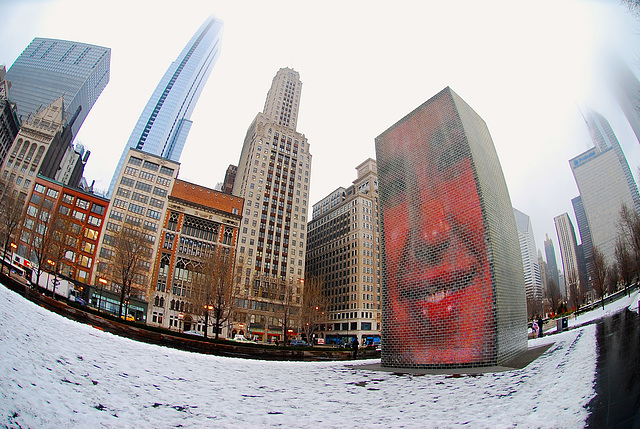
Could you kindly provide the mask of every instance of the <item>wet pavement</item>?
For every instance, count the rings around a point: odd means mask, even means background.
[[[614,315],[603,319],[598,322],[596,332],[598,352],[596,383],[595,387],[597,395],[589,404],[588,408],[591,414],[586,423],[587,427],[598,428],[640,428],[640,318],[636,312],[625,310]],[[566,393],[570,395],[570,385]]]

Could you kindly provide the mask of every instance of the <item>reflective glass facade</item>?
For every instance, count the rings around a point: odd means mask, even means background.
[[[210,16],[191,39],[174,62],[168,68],[142,112],[130,136],[113,177],[108,193],[111,194],[129,148],[134,148],[164,158],[178,162],[192,123],[190,117],[219,54],[223,26],[222,22]]]
[[[92,107],[110,79],[110,48],[70,41],[42,38],[35,38],[16,60],[4,78],[12,83],[9,92],[9,100],[16,104],[18,113],[24,120],[38,110],[48,106],[64,94],[64,108],[70,119],[80,106],[82,108],[72,127],[73,136],[77,133]]]

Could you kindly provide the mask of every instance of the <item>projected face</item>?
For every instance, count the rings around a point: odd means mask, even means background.
[[[486,235],[478,192],[464,131],[448,97],[443,97],[419,109],[377,141],[381,203],[383,208],[387,282],[387,294],[385,323],[389,338],[384,338],[390,353],[398,354],[399,361],[414,364],[474,363],[487,360],[494,342],[493,293],[486,244]]]

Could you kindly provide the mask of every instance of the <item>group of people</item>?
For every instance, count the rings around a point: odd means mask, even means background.
[[[532,326],[534,337],[535,338],[541,338],[543,335],[543,320],[541,315],[537,315],[539,316],[534,317],[533,321]]]

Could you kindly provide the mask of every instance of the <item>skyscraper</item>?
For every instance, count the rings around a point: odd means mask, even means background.
[[[290,68],[282,68],[277,73],[268,92],[264,111],[257,114],[247,131],[241,153],[232,193],[245,199],[242,225],[239,235],[238,254],[238,264],[245,267],[239,293],[241,306],[235,312],[234,329],[238,332],[249,330],[252,336],[264,341],[274,338],[284,339],[285,334],[294,336],[295,332],[283,332],[289,304],[299,302],[304,282],[306,241],[311,164],[312,159],[307,138],[296,130],[302,83],[298,72]]]
[[[625,61],[616,54],[611,52],[603,64],[606,69],[606,78],[610,79],[610,83],[617,100],[638,140],[640,143],[640,81]]]
[[[9,100],[16,105],[18,113],[23,121],[39,109],[46,108],[63,95],[64,114],[70,119],[78,113],[70,131],[75,136],[96,101],[110,79],[110,48],[70,41],[44,38],[35,38],[21,54],[8,71],[5,77],[11,84],[9,91]]]
[[[15,105],[8,100],[8,94],[10,82],[4,80],[6,73],[5,66],[0,66],[0,166],[3,163],[15,138],[17,135],[20,127],[20,123]]]
[[[540,276],[540,269],[537,257],[537,250],[535,244],[535,238],[532,227],[530,217],[522,212],[514,208],[514,214],[518,231],[518,235],[523,264],[526,293],[528,299],[538,301],[542,301],[542,284]],[[529,314],[529,316],[534,316],[534,314]]]
[[[558,269],[554,246],[552,239],[546,233],[545,235],[546,237],[544,242],[545,254],[547,265],[549,278],[553,279],[558,287],[560,284]]]
[[[560,289],[564,297],[568,298],[568,292],[566,283],[576,283],[579,275],[576,235],[574,228],[570,219],[566,212],[554,218],[561,254],[565,279],[565,287]]]
[[[632,174],[627,161],[620,144],[608,121],[600,114],[592,110],[588,110],[586,121],[593,143],[600,152],[603,152],[610,148],[614,151],[620,163],[620,167],[629,188],[633,201],[633,205],[637,211],[640,211],[640,196],[638,193],[637,185]]]
[[[129,149],[133,148],[156,156],[178,162],[192,124],[190,118],[219,54],[220,49],[223,23],[210,16],[201,26],[189,41],[175,61],[171,63],[143,110],[134,128],[124,149],[109,187],[108,196],[112,195],[119,172],[123,165]]]

